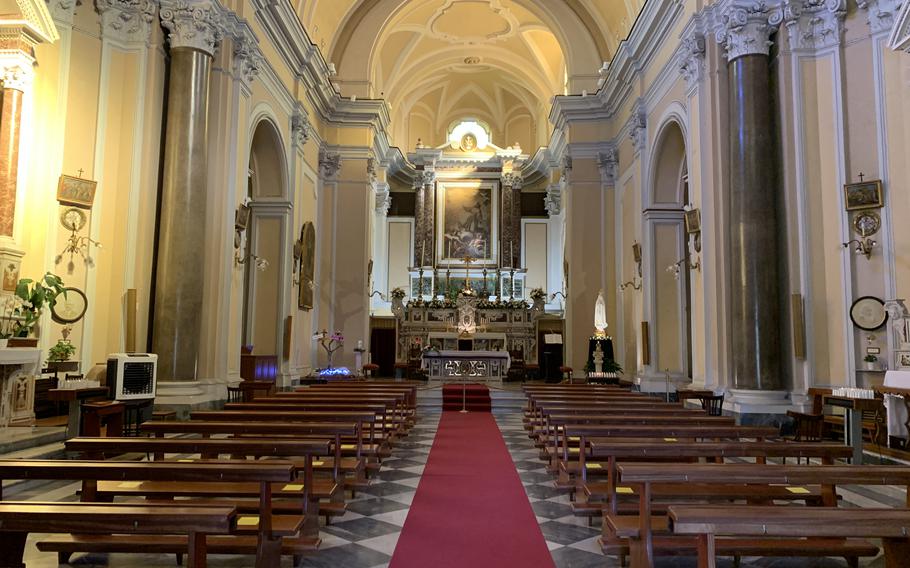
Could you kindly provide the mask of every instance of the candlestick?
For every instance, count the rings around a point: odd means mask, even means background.
[[[422,241],[421,246],[421,264],[420,262],[421,267],[425,266],[425,241]]]

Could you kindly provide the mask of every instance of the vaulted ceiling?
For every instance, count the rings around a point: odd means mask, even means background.
[[[620,41],[626,37],[645,0],[296,0],[299,17],[326,59],[337,67],[336,81],[343,96],[386,99],[391,106],[393,121],[392,142],[408,151],[420,137],[427,146],[443,144],[448,126],[457,120],[468,117],[480,119],[490,127],[495,145],[508,146],[518,141],[527,152],[546,142],[550,131],[546,120],[552,95],[594,90],[602,62],[610,60]]]

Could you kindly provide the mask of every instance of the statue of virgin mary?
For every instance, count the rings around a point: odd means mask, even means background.
[[[603,295],[603,291],[601,290],[598,295],[595,305],[594,318],[595,336],[600,338],[606,337],[606,329],[608,326],[606,315],[605,301]]]

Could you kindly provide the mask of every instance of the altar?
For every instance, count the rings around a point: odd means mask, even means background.
[[[501,380],[506,376],[511,362],[509,353],[504,351],[459,351],[446,350],[442,351],[429,351],[422,353],[422,366],[427,372],[430,379],[441,380],[451,379],[464,380],[473,382],[480,381]]]
[[[34,406],[35,384],[36,377],[40,374],[41,358],[41,350],[36,348],[2,348],[0,352],[0,427],[13,426],[28,426],[34,423]]]

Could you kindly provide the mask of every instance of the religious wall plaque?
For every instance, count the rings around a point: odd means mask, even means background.
[[[58,183],[57,200],[63,205],[70,205],[87,209],[91,209],[93,203],[97,182],[79,177],[74,177],[65,175],[61,175]]]

